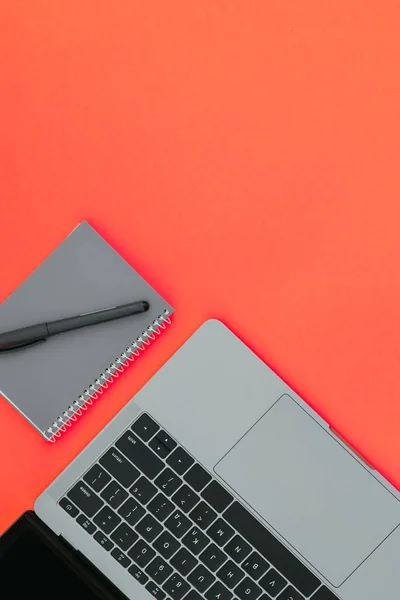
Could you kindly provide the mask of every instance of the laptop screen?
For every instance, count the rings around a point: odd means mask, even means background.
[[[43,525],[33,513],[25,513],[0,539],[0,598],[6,597],[6,592],[12,592],[12,598],[38,598],[47,596],[72,599],[77,598],[87,600],[119,600],[126,597],[110,587],[110,583],[81,558],[77,553],[49,529]]]
[[[62,597],[83,597],[87,600],[98,600],[99,596],[95,594],[77,574],[73,572],[69,566],[45,544],[39,536],[33,531],[26,531],[11,545],[0,560],[1,586],[5,590],[12,590],[14,598],[39,598],[42,594],[46,595],[46,590],[56,592],[62,587]]]

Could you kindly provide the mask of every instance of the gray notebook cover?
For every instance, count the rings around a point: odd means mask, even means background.
[[[141,345],[141,340],[159,336],[153,330],[161,332],[174,309],[86,222],[82,222],[16,290],[0,306],[0,332],[80,314],[140,300],[147,300],[151,308],[145,313],[77,330],[49,338],[46,342],[33,347],[8,353],[0,353],[0,393],[34,425],[46,439],[53,439],[71,418],[80,413],[79,409],[120,365],[123,360]]]

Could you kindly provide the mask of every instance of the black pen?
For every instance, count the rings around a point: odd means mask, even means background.
[[[83,314],[46,323],[39,324],[0,334],[0,352],[4,352],[24,348],[40,342],[45,341],[48,337],[73,330],[91,325],[94,325],[121,318],[145,312],[149,309],[149,303],[145,300]]]

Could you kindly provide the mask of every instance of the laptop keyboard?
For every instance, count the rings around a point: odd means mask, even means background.
[[[60,500],[59,505],[107,552],[158,600],[300,600],[333,600],[337,598],[276,538],[208,472],[147,414],[143,413]]]

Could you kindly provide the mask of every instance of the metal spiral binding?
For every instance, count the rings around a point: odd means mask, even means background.
[[[150,344],[171,322],[169,315],[169,311],[166,309],[163,314],[158,316],[153,322],[135,341],[131,342],[124,352],[112,363],[105,370],[76,400],[74,400],[67,410],[62,413],[45,432],[46,440],[54,443],[93,403],[119,376]]]

